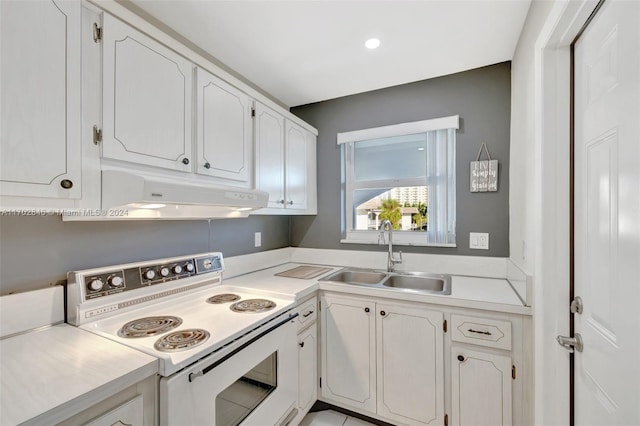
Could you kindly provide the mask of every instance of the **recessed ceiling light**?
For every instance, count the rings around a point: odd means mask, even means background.
[[[370,38],[372,39],[368,39],[365,43],[365,47],[366,47],[369,49],[375,49],[379,47],[380,43],[381,43],[379,39],[375,38]]]

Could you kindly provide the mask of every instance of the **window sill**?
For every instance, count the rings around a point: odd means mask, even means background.
[[[435,247],[457,247],[456,243],[430,243],[426,241],[426,234],[403,235],[398,233],[394,233],[393,238],[393,246],[412,246]],[[389,243],[379,240],[379,231],[374,231],[373,233],[366,231],[361,231],[359,232],[348,232],[346,238],[340,240],[340,243],[353,244],[387,245]]]

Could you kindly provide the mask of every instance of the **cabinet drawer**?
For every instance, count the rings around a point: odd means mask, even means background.
[[[298,330],[301,330],[316,321],[317,317],[317,312],[318,302],[317,297],[313,297],[307,301],[300,304],[298,309],[299,315],[297,319],[298,323]]]
[[[502,349],[511,350],[511,323],[507,321],[458,315],[451,315],[452,331],[452,340],[460,342]]]

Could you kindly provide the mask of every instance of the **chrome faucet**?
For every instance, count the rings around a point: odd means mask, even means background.
[[[388,220],[384,220],[381,225],[381,232],[384,236],[385,227],[388,232],[388,251],[387,268],[387,272],[394,272],[395,264],[402,264],[402,253],[403,252],[399,251],[399,258],[395,258],[393,253],[393,249],[392,236],[393,235],[391,222]]]

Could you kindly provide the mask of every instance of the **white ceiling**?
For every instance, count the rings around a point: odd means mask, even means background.
[[[242,0],[131,0],[135,5],[165,24],[288,106],[295,106],[449,74],[511,60],[529,7],[530,0],[465,0],[380,1],[362,0],[340,1],[297,0],[293,1],[267,0],[256,1]],[[371,36],[381,39],[381,46],[372,52],[362,45]]]

